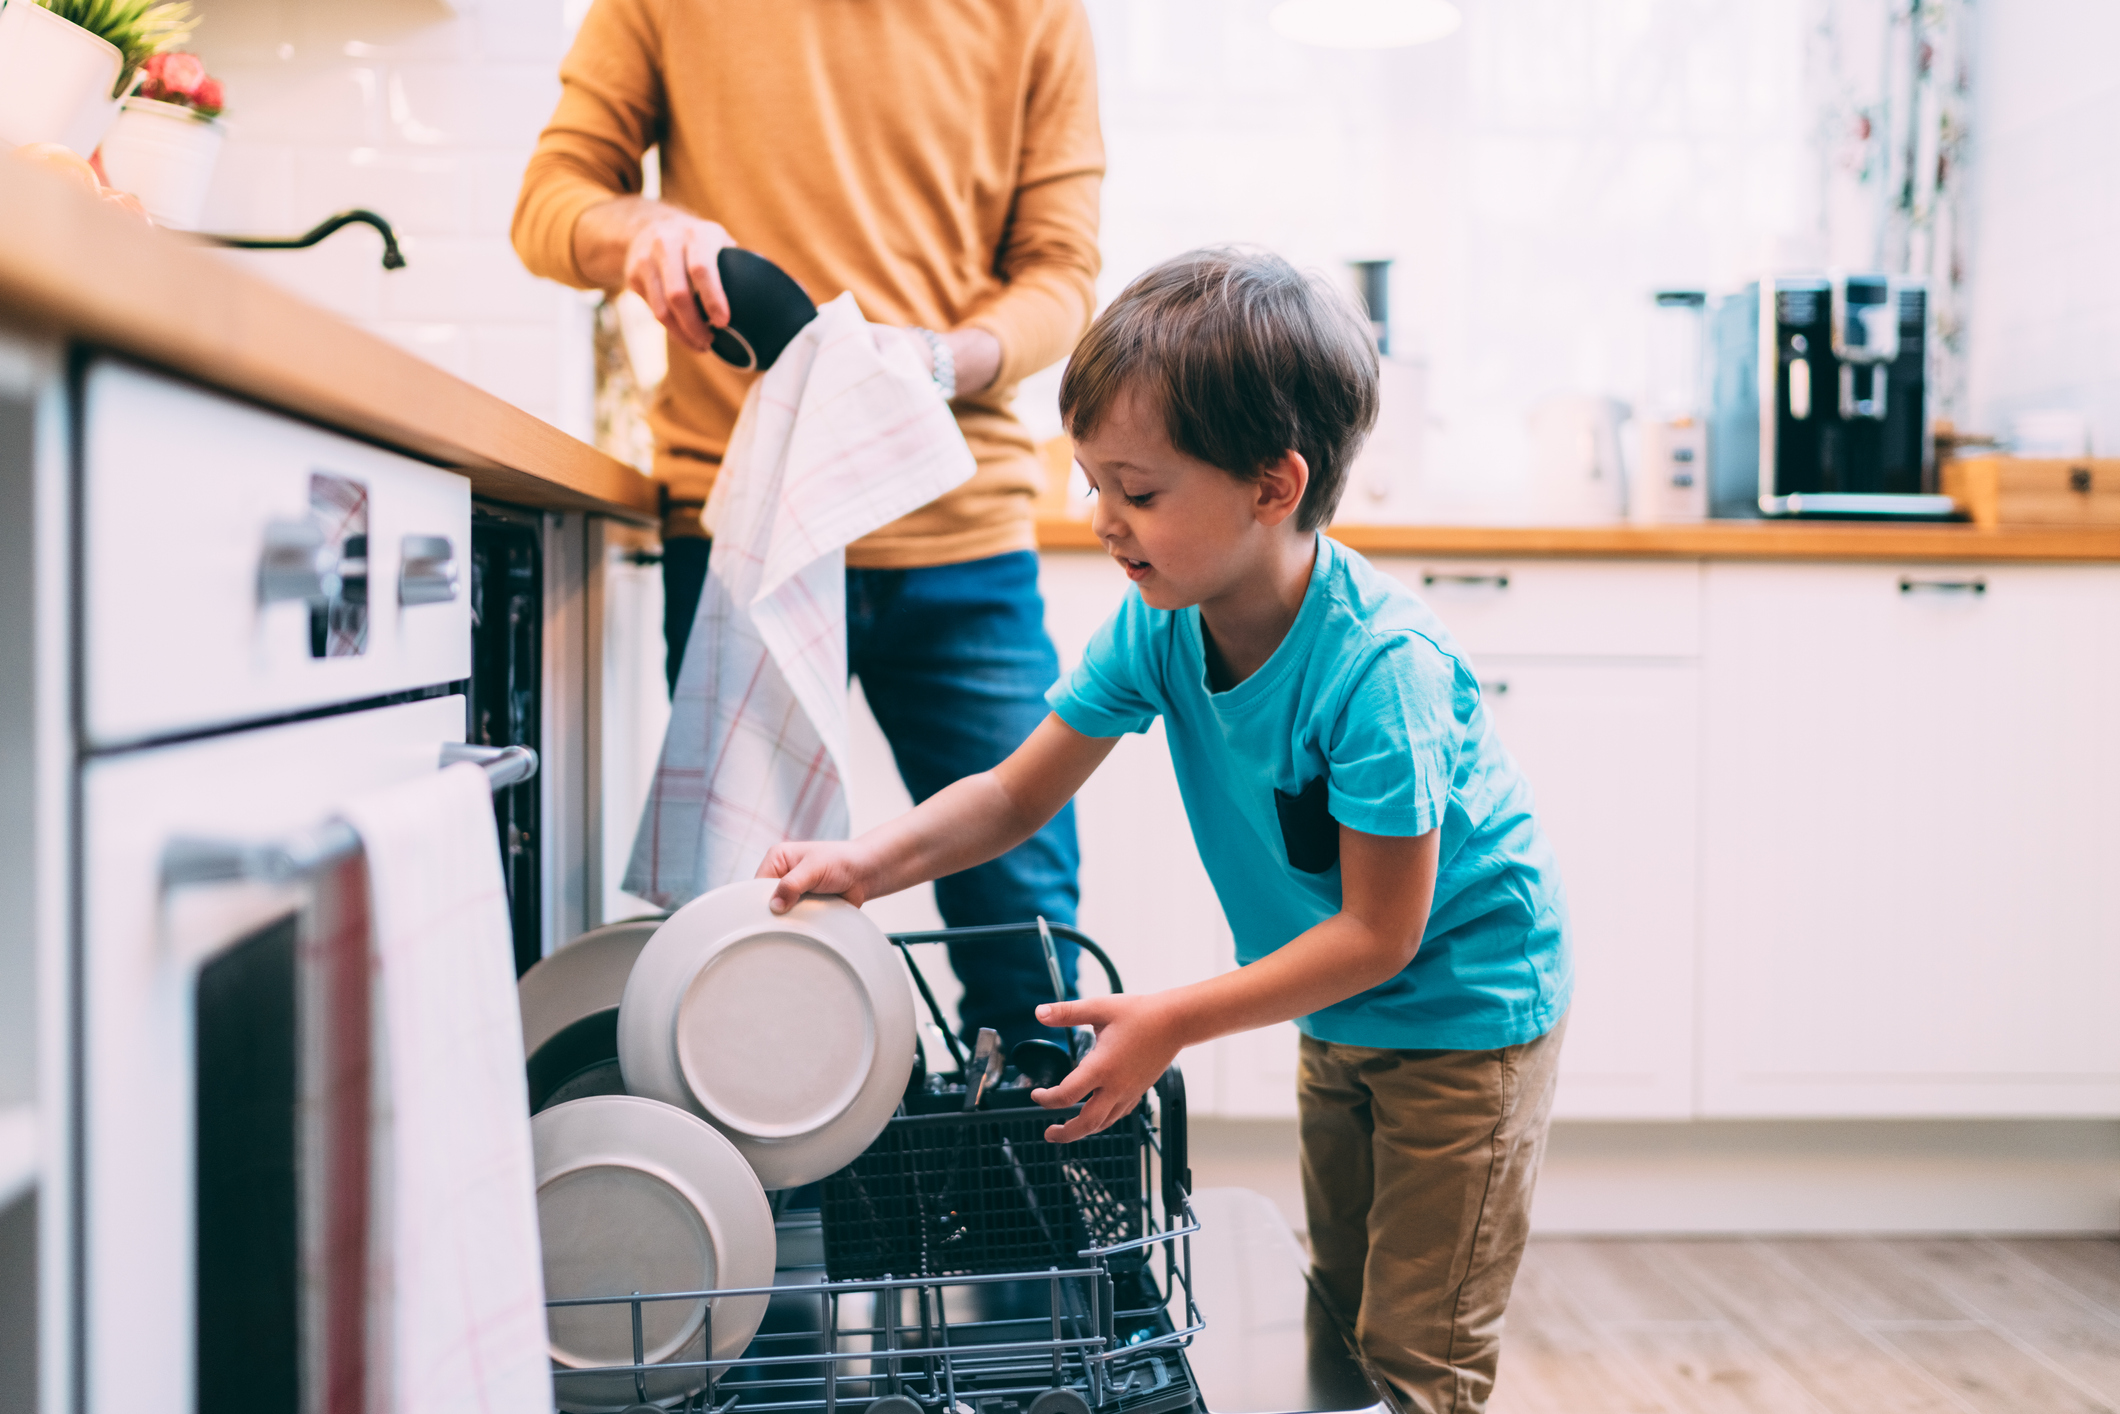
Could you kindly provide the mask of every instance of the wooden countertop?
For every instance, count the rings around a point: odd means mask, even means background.
[[[119,353],[196,381],[461,471],[480,496],[554,510],[595,511],[647,523],[657,518],[656,485],[636,470],[390,343],[235,267],[181,236],[146,228],[51,175],[0,160],[0,326]]]
[[[1948,562],[1959,563],[2120,561],[2120,528],[2064,528],[2022,527],[1985,530],[1959,523],[1875,523],[1727,520],[1683,525],[1534,527],[1447,525],[1421,526],[1345,525],[1332,528],[1331,535],[1367,555],[1396,554],[1484,558],[1542,557]],[[1099,546],[1086,520],[1043,519],[1037,527],[1040,547],[1049,550],[1095,550]]]

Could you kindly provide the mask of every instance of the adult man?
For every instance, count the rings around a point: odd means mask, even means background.
[[[965,484],[848,549],[849,660],[916,800],[1000,762],[1044,716],[1043,692],[1058,674],[1037,588],[1031,506],[1043,476],[1031,440],[1010,409],[1017,382],[1066,354],[1093,311],[1098,191],[1103,167],[1088,20],[1073,0],[596,0],[561,70],[563,95],[526,172],[512,235],[530,270],[579,287],[635,289],[670,331],[670,369],[650,410],[657,478],[665,485],[665,630],[672,686],[705,575],[708,549],[699,517],[750,378],[708,355],[709,328],[729,318],[714,262],[719,248],[737,242],[779,263],[820,303],[850,289],[871,321],[903,327],[952,406],[979,469]],[[1077,855],[1072,816],[1063,816],[1007,856],[936,883],[939,907],[951,925],[1074,917]],[[1051,995],[1040,953],[1030,944],[952,948],[965,1027],[994,1026],[1010,1041],[1041,1032],[1030,1009]],[[640,197],[642,153],[659,145],[663,199]]]

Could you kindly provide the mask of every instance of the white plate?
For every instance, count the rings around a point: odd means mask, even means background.
[[[776,1232],[765,1193],[742,1155],[715,1129],[677,1108],[633,1096],[598,1096],[560,1104],[533,1117],[532,1127],[546,1295],[555,1298],[772,1285],[774,1279]],[[768,1296],[646,1303],[642,1306],[644,1358],[649,1363],[704,1360],[706,1311],[711,1304],[714,1358],[734,1358],[747,1346],[764,1316]],[[633,1363],[630,1304],[556,1308],[548,1312],[549,1351],[558,1370]],[[639,1403],[631,1374],[559,1376],[554,1381],[560,1409],[591,1414],[625,1410]],[[706,1387],[705,1371],[676,1369],[647,1378],[649,1402],[668,1403]]]
[[[538,962],[518,982],[525,1057],[533,1056],[541,1045],[573,1023],[600,1010],[618,1006],[633,965],[662,921],[650,920],[612,924],[586,932]]]
[[[767,906],[776,881],[752,880],[724,887],[695,900],[664,921],[637,961],[626,986],[617,1031],[626,1090],[690,1109],[729,1135],[770,1189],[800,1186],[835,1172],[867,1148],[894,1113],[911,1071],[916,1038],[912,1000],[901,962],[881,930],[859,910],[836,898],[809,897],[777,917]]]

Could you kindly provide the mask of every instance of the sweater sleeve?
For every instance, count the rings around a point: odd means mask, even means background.
[[[527,165],[510,233],[517,253],[532,273],[581,288],[590,287],[575,258],[573,236],[578,219],[586,209],[616,197],[641,191],[643,153],[661,139],[667,112],[659,55],[658,0],[594,0],[561,67],[562,96]]]
[[[1061,0],[1032,60],[1019,177],[1010,218],[994,266],[1005,282],[1001,292],[963,322],[992,332],[1002,347],[1002,363],[994,385],[1004,388],[1066,356],[1087,326],[1095,305],[1095,280],[1101,266],[1098,244],[1099,196],[1105,161],[1097,108],[1095,60],[1088,20],[1079,0]]]

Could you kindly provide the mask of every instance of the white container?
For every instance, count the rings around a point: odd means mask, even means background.
[[[196,230],[223,137],[221,125],[181,105],[136,96],[125,99],[122,109],[101,146],[103,166],[110,186],[138,197],[157,225],[184,230]]]
[[[113,94],[124,62],[121,52],[106,40],[28,0],[8,0],[0,11],[0,149],[28,143],[57,141],[87,159],[116,118],[119,105]]]

